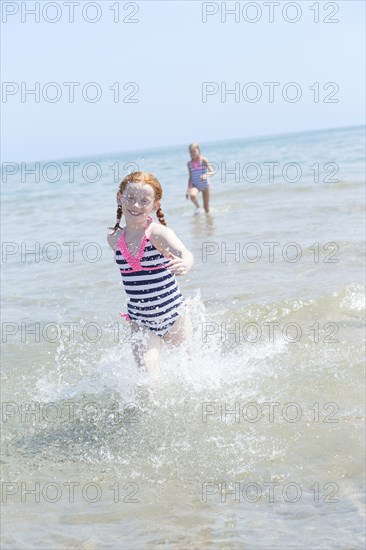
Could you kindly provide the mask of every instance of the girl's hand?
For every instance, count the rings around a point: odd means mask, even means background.
[[[188,267],[183,259],[171,253],[169,253],[170,258],[171,258],[170,262],[166,264],[166,266],[173,274],[177,275],[177,276],[186,274],[188,271]]]
[[[200,176],[200,178],[202,181],[206,181],[207,180],[207,176],[208,175],[204,174]]]

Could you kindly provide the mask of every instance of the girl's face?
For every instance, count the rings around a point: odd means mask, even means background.
[[[192,161],[199,159],[200,155],[199,149],[195,147],[194,147],[190,149],[190,153]]]
[[[122,206],[122,210],[127,222],[131,222],[139,224],[146,221],[151,212],[156,211],[159,207],[159,202],[155,201],[154,190],[150,185],[136,182],[129,182],[121,196]]]

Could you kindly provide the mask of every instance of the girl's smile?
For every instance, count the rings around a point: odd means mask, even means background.
[[[129,213],[134,216],[139,216],[143,213],[139,212],[136,212],[129,210],[128,211]]]

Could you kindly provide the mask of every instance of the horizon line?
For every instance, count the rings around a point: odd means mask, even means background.
[[[308,133],[318,133],[336,130],[343,130],[355,128],[366,128],[366,125],[358,124],[357,125],[334,127],[311,130],[302,130],[294,132],[289,132],[277,134],[265,134],[236,138],[228,138],[220,140],[204,141],[199,142],[203,147],[207,145],[213,145],[217,143],[223,143],[244,141],[248,141],[256,139],[275,138]],[[180,147],[184,148],[188,148],[188,144],[177,144],[168,146],[164,145],[160,145],[156,147],[143,148],[139,149],[132,149],[113,151],[100,153],[96,153],[88,155],[80,154],[70,157],[61,157],[49,159],[24,161],[31,163],[43,163],[55,161],[68,160],[84,158],[86,159],[98,156],[99,157],[115,156],[127,153],[147,153],[162,150],[169,150]],[[1,161],[1,165],[2,165],[8,162],[15,162],[13,161]]]

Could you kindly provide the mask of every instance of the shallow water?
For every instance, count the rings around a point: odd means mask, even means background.
[[[80,163],[72,183],[64,170],[59,182],[20,180],[19,174],[3,182],[3,238],[9,253],[3,261],[3,452],[3,548],[295,548],[363,548],[364,467],[363,463],[364,379],[364,176],[362,162],[364,135],[362,127],[214,144],[203,147],[203,153],[221,169],[212,180],[212,215],[193,216],[192,207],[184,198],[186,183],[186,150],[177,148],[89,159],[72,159]],[[164,349],[161,360],[162,376],[158,381],[137,375],[125,327],[118,314],[125,304],[118,272],[105,240],[107,226],[114,224],[114,194],[118,185],[113,179],[112,163],[123,165],[134,161],[140,169],[154,172],[164,187],[163,209],[169,224],[195,256],[194,268],[179,284],[189,299],[194,332],[195,361],[190,361],[178,350]],[[304,175],[295,183],[277,175],[273,182],[264,176],[256,183],[223,174],[223,166],[244,168],[249,159],[263,168],[265,162],[298,163]],[[340,167],[334,182],[316,181],[309,166],[332,162]],[[89,162],[99,163],[103,175],[94,184],[82,178],[82,167]],[[74,262],[68,254],[71,240],[76,242]],[[35,248],[36,254],[21,255],[22,247]],[[20,200],[26,205],[21,225],[19,215]]]

